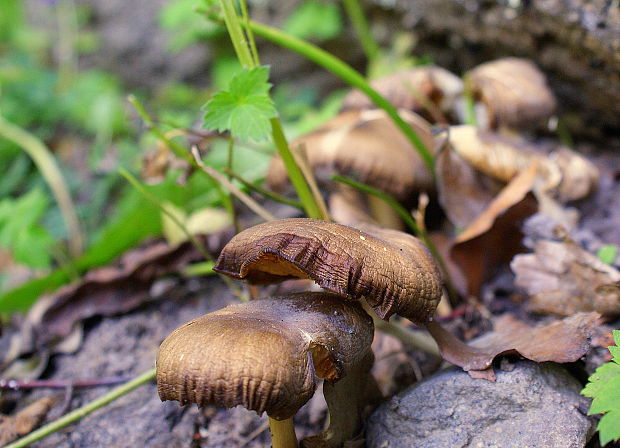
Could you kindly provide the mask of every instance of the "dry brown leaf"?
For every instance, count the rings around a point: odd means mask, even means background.
[[[13,416],[8,416],[0,415],[0,446],[3,446],[29,433],[39,426],[57,400],[47,397],[38,400],[18,412]]]
[[[461,79],[443,68],[434,66],[426,66],[409,69],[379,78],[371,81],[371,86],[382,95],[396,107],[423,114],[434,121],[443,121],[442,113],[451,109],[456,100],[461,94],[463,90],[463,83]],[[343,109],[357,109],[376,108],[374,104],[365,94],[358,90],[354,90],[347,95],[343,102]]]
[[[511,180],[508,184],[491,202],[477,218],[462,232],[457,237],[455,241],[457,243],[468,241],[488,231],[493,225],[497,217],[516,204],[522,201],[532,188],[535,182],[538,169],[538,162],[534,161],[530,166]]]
[[[595,256],[586,251],[570,240],[560,242],[541,240],[534,247],[535,253],[516,256],[512,262],[511,267],[516,276],[515,284],[525,290],[529,295],[528,308],[534,312],[567,316],[582,311],[595,311],[605,315],[620,315],[620,271],[604,263]]]
[[[523,252],[525,248],[522,244],[522,236],[521,225],[525,219],[537,211],[537,205],[535,200],[531,195],[527,195],[524,199],[511,207],[497,217],[493,223],[492,227],[485,232],[469,240],[454,244],[450,250],[450,257],[460,268],[466,279],[468,294],[477,296],[483,283],[491,279],[496,272],[498,266],[509,263],[517,253]]]
[[[437,189],[440,203],[444,211],[453,225],[458,228],[464,229],[478,217],[492,200],[495,192],[498,188],[498,183],[477,171],[460,155],[449,145],[445,145],[436,158]]]
[[[479,122],[486,123],[492,128],[503,126],[519,128],[528,127],[544,126],[556,109],[556,101],[554,95],[547,85],[544,74],[530,60],[509,57],[479,65],[466,75],[468,84],[475,99],[480,101],[487,107],[484,116],[479,116]]]
[[[489,368],[496,357],[505,354],[517,354],[533,361],[540,362],[551,361],[561,363],[573,362],[584,356],[591,346],[591,336],[597,320],[601,316],[597,313],[579,313],[564,319],[532,327],[518,320],[509,314],[497,318],[494,323],[495,330],[468,344],[463,343],[435,322],[427,325],[428,330],[437,342],[443,358],[467,371],[484,371]]]
[[[365,202],[363,193],[345,184],[338,184],[334,192],[329,197],[328,202],[329,214],[335,223],[336,222],[345,225],[355,226],[356,224],[363,223],[377,224],[372,217]]]

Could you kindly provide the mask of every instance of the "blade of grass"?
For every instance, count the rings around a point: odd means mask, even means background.
[[[379,46],[373,36],[370,27],[360,4],[359,0],[343,0],[343,5],[355,30],[365,54],[368,62],[367,66],[371,66],[378,56],[380,50]]]
[[[20,127],[13,124],[0,115],[0,136],[14,143],[22,148],[34,162],[53,194],[60,209],[67,229],[70,251],[75,258],[83,252],[84,240],[80,227],[79,220],[67,186],[53,155],[41,140]]]
[[[146,189],[133,175],[123,168],[122,168],[117,171],[138,191],[148,200],[159,208],[159,210],[163,213],[177,225],[200,254],[208,261],[214,262],[215,258],[208,251],[196,238],[195,236],[190,233],[182,222],[162,204],[160,200],[147,191]],[[231,279],[224,275],[218,274],[221,279],[229,286],[235,295],[243,301],[247,301],[239,288],[235,285]]]
[[[446,264],[438,250],[424,229],[419,227],[409,212],[392,196],[382,191],[367,185],[345,177],[334,175],[331,179],[336,181],[341,182],[357,189],[365,193],[381,198],[386,202],[394,209],[409,228],[415,235],[423,241],[437,262],[443,274],[446,288],[450,297],[456,298],[456,293],[448,271]]]
[[[430,151],[411,127],[400,117],[396,108],[374,89],[370,85],[362,75],[350,66],[331,54],[312,44],[272,27],[252,21],[248,23],[254,33],[281,46],[296,52],[319,65],[339,77],[353,87],[359,89],[369,97],[375,105],[386,112],[411,143],[418,152],[430,171],[434,173],[434,160]]]
[[[233,172],[226,169],[225,172],[233,178],[237,180],[243,184],[247,188],[256,192],[266,198],[287,205],[297,208],[303,211],[303,205],[299,202],[288,198],[282,195],[275,193],[264,188],[249,181],[243,177]]]
[[[76,409],[60,418],[51,422],[32,432],[26,436],[12,443],[5,446],[5,448],[23,448],[52,434],[76,422],[121,397],[143,385],[155,379],[156,370],[153,368],[141,374],[134,379],[114,389],[95,400],[81,407]]]

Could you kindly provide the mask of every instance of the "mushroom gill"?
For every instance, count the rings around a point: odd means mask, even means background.
[[[380,228],[369,224],[356,228],[318,220],[299,218],[274,221],[252,227],[236,235],[223,249],[213,269],[217,272],[257,284],[276,283],[289,278],[310,278],[323,288],[352,300],[364,298],[380,317],[387,320],[394,313],[423,324],[431,320],[442,293],[442,283],[438,268],[428,250],[417,238],[399,231]]]

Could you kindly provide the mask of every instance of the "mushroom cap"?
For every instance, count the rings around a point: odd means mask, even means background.
[[[415,190],[428,190],[434,188],[432,176],[416,150],[383,110],[349,110],[341,113],[316,130],[293,141],[290,146],[304,148],[308,163],[319,182],[331,181],[330,176],[334,174],[349,176],[404,200]],[[289,185],[288,176],[281,158],[277,155],[272,159],[267,176],[267,184],[276,191],[284,191]],[[433,148],[433,140],[429,123],[413,113],[401,110],[400,115],[416,132],[428,148]]]
[[[490,128],[494,128],[501,125],[517,128],[545,125],[547,121],[555,111],[557,103],[553,93],[547,85],[545,75],[529,60],[512,57],[508,57],[482,64],[470,71],[468,75],[472,94],[483,102],[487,108],[487,120]]]
[[[424,66],[404,70],[372,80],[370,85],[396,107],[424,114],[427,108],[425,103],[429,101],[437,105],[443,111],[450,109],[456,98],[462,94],[463,88],[463,82],[460,78],[443,68],[435,66]],[[352,90],[344,99],[342,109],[364,109],[377,107],[361,90]]]
[[[368,355],[374,332],[372,320],[358,303],[344,302],[340,297],[327,293],[300,293],[254,300],[246,303],[232,305],[188,322],[175,330],[162,342],[157,359],[157,387],[161,400],[176,400],[182,404],[197,403],[199,407],[211,404],[227,407],[241,405],[260,414],[266,412],[270,417],[280,420],[292,417],[313,395],[318,377],[335,382]]]
[[[252,227],[237,234],[223,249],[213,269],[217,272],[258,284],[276,283],[291,278],[311,278],[323,288],[352,300],[364,298],[381,318],[387,319],[394,313],[419,323],[425,323],[431,320],[442,293],[441,276],[433,258],[420,240],[408,234],[367,224],[361,225],[356,228],[314,219],[299,218],[273,221]]]

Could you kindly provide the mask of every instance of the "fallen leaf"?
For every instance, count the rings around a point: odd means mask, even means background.
[[[455,241],[457,243],[468,241],[488,231],[493,225],[497,217],[502,214],[511,207],[522,201],[533,186],[535,182],[538,169],[538,162],[534,161],[529,167],[520,173],[509,182],[476,219],[462,232],[457,237]]]
[[[510,262],[517,253],[522,253],[526,249],[522,244],[522,235],[521,227],[524,220],[537,211],[537,205],[535,199],[529,194],[525,198],[496,217],[491,228],[471,239],[453,244],[450,250],[450,257],[455,264],[459,266],[466,280],[468,294],[478,296],[483,283],[491,279],[496,272],[498,267]]]
[[[571,240],[560,242],[540,239],[534,246],[534,254],[517,255],[512,262],[511,267],[516,276],[515,283],[529,294],[528,308],[534,312],[567,316],[582,311],[595,311],[603,315],[620,315],[620,272],[612,266],[605,264],[594,255],[584,250]]]
[[[168,213],[161,213],[163,233],[169,243],[173,245],[189,240],[184,230],[176,223],[179,222],[184,226],[186,231],[191,235],[207,235],[219,232],[232,225],[232,220],[229,213],[221,209],[211,207],[207,207],[196,211],[188,215],[180,208],[171,203],[167,202],[162,205]]]
[[[555,110],[557,101],[548,86],[544,75],[531,60],[509,57],[481,64],[465,75],[467,82],[475,100],[481,101],[486,107],[486,113],[479,117],[479,122],[486,123],[492,128],[503,126],[519,128],[528,127],[544,126]]]
[[[0,415],[0,446],[3,446],[29,433],[39,426],[57,400],[47,397],[38,400],[18,412],[13,416]]]
[[[479,216],[492,200],[495,192],[499,190],[499,186],[497,182],[476,170],[457,152],[449,144],[444,146],[436,157],[437,186],[439,201],[450,222],[457,228],[464,229]]]
[[[428,323],[427,328],[437,343],[443,358],[467,371],[484,371],[489,368],[496,357],[507,354],[516,354],[536,362],[542,362],[551,361],[561,363],[573,362],[585,355],[591,346],[591,338],[597,319],[601,316],[597,313],[579,313],[564,319],[543,324],[533,327],[519,321],[508,313],[494,320],[495,330],[467,344],[459,340],[435,322]],[[488,376],[488,372],[475,374]]]

